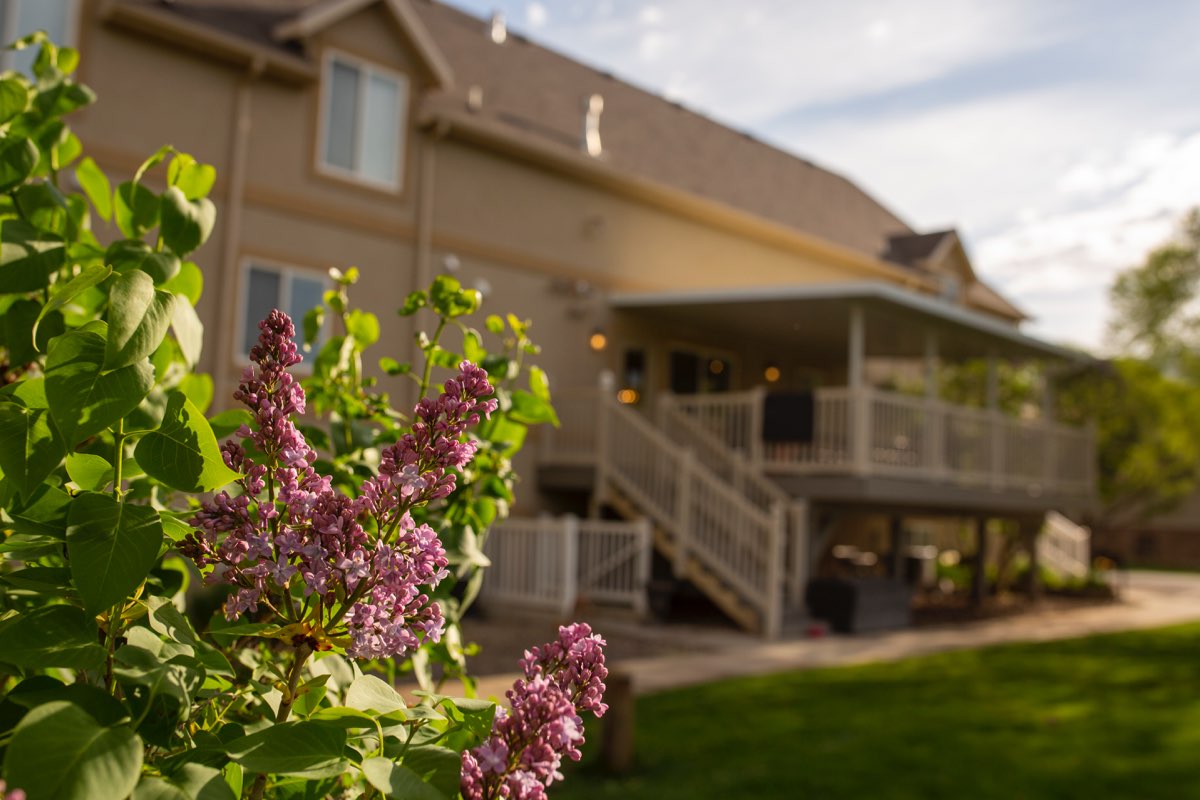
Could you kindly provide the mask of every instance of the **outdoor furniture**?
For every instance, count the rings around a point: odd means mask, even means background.
[[[805,600],[812,617],[827,621],[835,632],[852,633],[906,627],[911,624],[912,589],[902,582],[890,578],[865,577],[861,578],[815,578],[808,583]]]

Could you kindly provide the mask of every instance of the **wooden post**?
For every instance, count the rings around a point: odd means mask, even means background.
[[[947,417],[941,412],[938,381],[938,339],[935,331],[931,328],[926,331],[924,360],[925,382],[925,445],[926,450],[924,465],[936,478],[941,478],[945,474],[944,431]]]
[[[637,521],[638,533],[638,545],[637,580],[640,588],[635,603],[635,612],[644,618],[648,613],[647,593],[652,573],[653,539],[652,526],[649,517],[643,516]]]
[[[1027,551],[1029,562],[1029,568],[1025,581],[1025,589],[1031,599],[1040,599],[1042,595],[1043,585],[1041,580],[1038,541],[1041,534],[1041,524],[1032,521],[1021,520],[1022,535]]]
[[[904,541],[906,537],[903,528],[903,518],[898,515],[890,515],[890,526],[891,554],[890,573],[892,578],[899,581],[904,581],[905,573]]]
[[[978,516],[975,520],[976,530],[976,552],[972,588],[972,605],[977,608],[982,606],[987,590],[986,564],[987,558],[987,518]]]
[[[563,518],[562,535],[562,557],[561,568],[564,581],[561,611],[564,616],[572,614],[575,608],[578,597],[579,551],[579,521],[574,515],[568,514]]]
[[[1004,446],[1005,420],[999,408],[999,385],[997,360],[994,352],[988,354],[987,367],[986,404],[991,435],[990,439],[991,461],[991,482],[994,488],[1001,489],[1005,481],[1004,463],[1005,459]]]
[[[785,504],[781,501],[776,501],[771,505],[770,516],[771,522],[767,545],[767,571],[766,582],[767,594],[763,628],[764,636],[768,639],[776,639],[780,636],[782,625],[786,531]]]
[[[694,452],[688,448],[679,452],[679,467],[676,473],[676,505],[674,517],[675,525],[675,544],[676,550],[673,567],[675,576],[681,578],[685,577],[688,555],[688,540],[691,534],[691,508],[692,474],[694,463]]]
[[[848,387],[850,391],[851,441],[852,464],[856,473],[865,474],[869,468],[870,444],[869,440],[870,428],[868,398],[865,386],[864,370],[865,354],[865,324],[863,308],[858,304],[853,304],[850,309],[848,341]]]
[[[751,404],[751,416],[749,428],[749,460],[758,470],[762,469],[764,458],[763,428],[765,399],[767,392],[766,388],[761,386],[754,389]]]
[[[608,706],[602,725],[601,760],[606,771],[616,774],[627,774],[633,766],[635,750],[635,699],[631,674],[620,669],[613,669],[607,677],[604,699]]]
[[[600,510],[607,498],[609,447],[609,434],[611,423],[609,416],[612,399],[602,386],[597,392],[597,398],[594,463],[593,472],[593,487],[588,510],[589,519],[600,519]]]
[[[790,601],[789,607],[799,609],[804,607],[804,593],[809,575],[810,551],[810,507],[807,499],[797,499],[792,501],[789,508],[790,514],[791,553],[788,592]]]

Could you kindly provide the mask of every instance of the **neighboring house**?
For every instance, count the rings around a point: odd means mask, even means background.
[[[907,517],[959,520],[1012,519],[1034,531],[1050,508],[1077,517],[1094,499],[1092,435],[1042,416],[1018,420],[991,408],[967,408],[877,389],[894,373],[931,375],[939,363],[975,358],[1069,362],[1080,356],[1020,332],[1022,313],[978,278],[955,232],[918,232],[847,179],[505,31],[502,20],[484,21],[429,0],[22,0],[6,4],[5,31],[19,31],[25,13],[61,11],[63,30],[83,52],[81,76],[103,99],[74,125],[89,152],[112,174],[128,173],[164,141],[218,167],[219,229],[197,257],[208,279],[200,311],[208,332],[204,363],[225,398],[234,386],[258,317],[275,304],[296,315],[318,300],[329,266],[359,265],[363,276],[353,300],[379,314],[386,349],[403,359],[411,348],[411,323],[390,312],[444,269],[486,293],[488,307],[533,319],[564,425],[527,454],[520,506],[525,512],[611,509],[652,520],[656,546],[677,569],[744,625],[775,634],[837,532],[881,525],[900,554]]]

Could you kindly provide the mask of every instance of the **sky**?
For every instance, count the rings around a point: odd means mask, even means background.
[[[450,0],[481,18],[501,10],[511,30],[852,178],[918,231],[955,227],[963,236],[977,273],[1033,317],[1025,330],[1048,339],[1106,353],[1107,291],[1117,271],[1138,265],[1149,250],[1173,236],[1183,212],[1200,201],[1200,4],[1190,0],[739,0]]]

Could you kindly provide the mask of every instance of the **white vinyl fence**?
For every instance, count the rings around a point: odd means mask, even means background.
[[[545,610],[563,614],[570,613],[580,598],[608,605],[623,606],[642,613],[646,610],[646,586],[650,577],[651,533],[648,521],[629,522],[580,519],[569,515],[558,518],[507,519],[492,525],[483,550],[493,563],[485,575],[481,597],[485,602]]]

